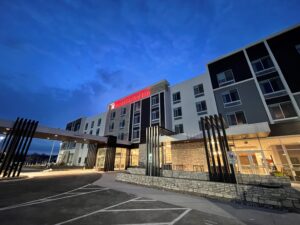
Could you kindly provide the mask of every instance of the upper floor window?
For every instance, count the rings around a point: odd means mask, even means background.
[[[89,134],[92,135],[93,134],[93,130],[90,130]]]
[[[206,101],[199,101],[201,102],[196,102],[196,110],[199,116],[200,115],[207,113],[207,108]]]
[[[85,126],[85,130],[89,129],[88,128],[88,123],[86,123]]]
[[[99,136],[100,132],[100,128],[99,127],[96,131],[96,135]]]
[[[115,110],[114,112],[111,112],[110,117],[111,121],[112,120],[115,118],[116,114]]]
[[[99,118],[97,124],[97,126],[100,126],[101,124],[101,118]]]
[[[246,118],[243,111],[237,111],[239,112],[235,112],[228,114],[227,113],[227,118],[229,126],[244,124],[246,124]]]
[[[123,120],[125,119],[121,120],[119,124],[119,128],[122,129],[125,127],[125,120]]]
[[[181,107],[177,107],[176,109],[175,107],[173,111],[174,115],[174,119],[176,120],[177,119],[181,119],[182,117],[182,111]]]
[[[235,89],[227,91],[222,94],[223,104],[224,102],[224,107],[229,107],[241,104],[241,102],[237,89]]]
[[[299,44],[295,46],[296,49],[299,54],[300,54],[300,44]]]
[[[277,97],[286,93],[286,92],[282,83],[279,77],[275,77],[277,78],[274,78],[262,81],[259,83],[262,91],[264,95],[266,98]]]
[[[126,114],[126,108],[125,107],[121,109],[121,116],[127,115]]]
[[[133,131],[133,139],[139,139],[140,137],[140,129],[138,128],[134,128]]]
[[[269,109],[273,119],[275,120],[288,118],[292,117],[296,117],[297,115],[297,114],[291,102],[292,101],[286,101],[288,102],[284,102],[271,105],[268,106]]]
[[[175,126],[175,133],[178,134],[180,133],[184,133],[183,124],[178,124],[176,125]]]
[[[137,112],[135,111],[140,111],[141,106],[140,101],[136,102],[134,104],[134,111]]]
[[[136,125],[134,124],[139,124],[140,122],[140,114],[136,114],[135,116],[134,114],[134,119],[133,124]]]
[[[151,97],[151,105],[154,106],[152,105],[157,105],[159,102],[159,95],[158,94]]]
[[[151,119],[154,120],[158,120],[159,118],[159,108],[154,108],[156,109],[152,109],[151,115]]]
[[[119,141],[120,140],[124,140],[124,133],[119,133],[118,136]]]
[[[270,57],[271,56],[266,56],[259,59],[252,61],[251,63],[254,71],[257,76],[262,75],[266,73],[267,73],[275,71],[275,68],[273,63]]]
[[[109,126],[109,130],[111,133],[114,129],[114,122],[111,122]]]
[[[199,84],[195,86],[194,87],[194,95],[195,97],[199,97],[204,95],[204,91],[203,84]]]
[[[92,121],[91,124],[91,128],[95,127],[94,126],[94,121]]]
[[[217,74],[217,78],[219,86],[222,86],[230,84],[235,82],[234,77],[232,70],[228,70],[226,71],[225,71],[221,73]]]
[[[173,93],[173,104],[180,103],[181,99],[181,97],[180,92],[175,92],[177,93]]]

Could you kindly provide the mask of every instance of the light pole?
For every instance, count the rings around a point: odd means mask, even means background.
[[[51,159],[53,153],[55,142],[55,140],[53,140],[52,146],[49,158],[47,165],[49,168]]]

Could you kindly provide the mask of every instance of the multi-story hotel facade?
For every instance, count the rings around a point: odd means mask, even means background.
[[[103,136],[114,136],[118,139],[127,141],[131,144],[125,148],[117,148],[115,158],[115,169],[125,169],[129,166],[145,166],[146,158],[146,128],[157,125],[173,132],[168,135],[161,135],[161,168],[170,168],[174,170],[207,171],[202,131],[199,123],[202,117],[221,113],[227,126],[226,130],[230,148],[236,155],[236,170],[241,173],[266,174],[279,173],[289,176],[295,180],[300,180],[300,51],[300,25],[294,27],[259,41],[228,54],[208,63],[206,73],[172,86],[166,81],[162,81],[150,86],[110,104],[107,113],[102,114],[102,130],[91,134]],[[87,149],[75,144],[78,150],[71,151],[68,144],[63,143],[61,152],[69,151],[68,162],[73,165],[84,165],[84,158],[87,154]],[[90,124],[97,124],[97,117],[93,118],[82,118],[71,123],[80,125],[67,125],[67,129],[76,129],[80,132],[92,132],[86,127],[86,120]],[[98,157],[95,167],[102,170],[103,163],[104,157]],[[74,159],[69,161],[71,153]]]

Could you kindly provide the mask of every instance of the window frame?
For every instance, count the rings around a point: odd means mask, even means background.
[[[159,105],[160,101],[159,100],[159,94],[154,94],[156,95],[151,96],[151,106],[154,107],[158,105]],[[157,99],[157,102],[153,103],[154,98],[155,99]]]
[[[173,116],[174,120],[176,120],[181,119],[183,114],[182,111],[182,107],[178,106],[180,107],[173,108]],[[176,110],[180,110],[180,114],[182,115],[177,115],[177,116],[174,114],[179,114],[174,112],[178,111]]]
[[[176,134],[180,134],[184,133],[184,127],[182,123],[180,124],[175,124],[174,126],[174,130]],[[176,128],[178,128],[178,126],[180,131],[179,132],[176,132]],[[182,129],[180,129],[181,127]],[[182,130],[182,133],[181,131]]]
[[[119,123],[119,129],[124,129],[125,127],[125,123],[126,125],[125,119],[122,119]]]
[[[198,84],[194,86],[193,87],[194,93],[194,97],[197,98],[205,95],[204,92],[204,87],[203,83],[199,83],[201,84]],[[202,88],[202,92],[196,93],[196,89],[197,90],[200,85]]]
[[[102,118],[99,118],[97,122],[97,126],[101,126],[102,120]]]
[[[114,128],[114,121],[110,123],[109,126],[109,132],[113,132]]]
[[[219,87],[222,87],[230,84],[235,83],[235,79],[232,69],[227,69],[229,70],[226,70],[217,74],[216,75],[217,80]],[[226,72],[229,72],[227,71],[231,71],[232,77],[234,79],[228,80],[227,80],[226,76]],[[224,74],[225,78],[226,81],[222,82],[221,83],[219,79],[219,75],[220,75],[223,74]]]
[[[160,119],[160,111],[158,106],[157,108],[155,108],[151,109],[151,121],[156,121]],[[158,113],[157,112],[158,117],[157,118],[153,118],[154,113],[153,115],[153,113],[157,111]]]
[[[172,94],[172,98],[173,104],[176,104],[181,102],[181,95],[180,91],[178,91]],[[177,94],[178,95],[179,93],[179,99],[175,99],[174,101],[174,98]]]
[[[85,130],[89,129],[88,128],[89,123],[87,122],[85,125]]]
[[[126,107],[121,108],[121,111],[120,116],[125,116],[127,112],[127,111]]]
[[[239,92],[237,88],[233,88],[235,89],[232,89],[226,91],[221,94],[221,97],[223,102],[224,108],[228,108],[233,107],[239,105],[243,104],[242,103]],[[237,94],[238,94],[239,100],[232,101],[231,93],[233,91],[236,90]],[[229,94],[230,100],[231,100],[230,102],[226,102],[225,104],[223,96]]]
[[[201,100],[203,101],[199,101],[195,103],[196,109],[197,114],[200,115],[207,114],[207,110],[207,105],[205,100]],[[203,102],[205,105],[206,110],[205,108],[205,110],[203,110],[202,105]],[[199,111],[198,112],[198,107],[196,106],[200,105],[201,110]]]
[[[141,103],[142,102],[138,101],[136,103],[135,101],[133,108],[134,108],[134,112],[139,112],[141,109]],[[138,106],[138,107],[137,108],[137,106]]]
[[[226,114],[226,119],[229,126],[235,126],[239,125],[248,124],[246,116],[244,111],[243,110],[239,110],[237,111],[231,112]],[[237,115],[235,114],[239,113],[242,112],[243,114],[245,119],[245,123],[239,124],[238,125]],[[234,115],[235,117],[236,124],[231,125],[229,122],[228,116],[231,116],[229,115]]]
[[[276,71],[275,65],[274,64],[270,56],[269,55],[265,55],[267,56],[264,56],[255,60],[251,61],[251,65],[256,76],[258,77],[272,72]],[[265,67],[263,63],[262,62],[263,58],[264,60],[265,58],[269,58],[273,65],[272,67],[266,68]],[[254,63],[255,65],[258,61],[261,65],[263,69],[264,70],[256,71],[255,70]]]
[[[111,112],[110,116],[110,120],[114,120],[116,116],[116,111],[112,111],[114,112]]]
[[[284,95],[286,94],[286,90],[283,83],[282,82],[280,78],[281,77],[274,77],[272,78],[260,81],[259,84],[260,87],[265,98],[280,97],[278,96]],[[274,79],[279,79],[279,81],[280,81],[283,88],[283,89],[276,91],[274,91],[274,88],[271,82],[271,80],[276,80]],[[269,84],[271,89],[272,89],[272,92],[268,93],[264,93],[265,89],[264,91],[263,83],[264,84],[267,83]]]
[[[268,108],[272,117],[272,118],[274,121],[278,121],[283,120],[296,118],[298,117],[297,115],[296,108],[295,110],[293,103],[292,105],[292,101],[285,101],[283,102],[277,103],[268,105]],[[292,106],[296,115],[291,117],[286,117],[283,110],[282,111],[282,107],[281,104],[286,103],[288,103],[289,102]],[[279,106],[281,112],[284,117],[285,118],[278,118],[280,119],[273,118],[271,111],[269,107],[273,107],[275,106]]]
[[[140,139],[140,129],[138,126],[136,129],[135,127],[132,131],[132,138],[133,140],[137,140]],[[138,131],[138,137],[135,137],[135,133],[137,133]]]

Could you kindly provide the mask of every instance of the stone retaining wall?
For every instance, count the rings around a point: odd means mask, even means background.
[[[268,185],[276,185],[274,184],[285,186],[291,186],[291,182],[289,178],[290,177],[278,177],[267,175],[244,174],[239,174],[237,175],[238,183],[243,184],[261,185],[259,184]],[[175,178],[188,179],[205,181],[209,181],[209,176],[207,172],[193,172],[185,171],[167,170],[163,170],[162,172],[162,176],[165,177]],[[131,174],[145,175],[145,169],[143,168],[128,168],[127,171]]]
[[[166,189],[184,192],[197,194],[199,195],[217,198],[233,200],[241,200],[249,202],[256,203],[260,205],[266,205],[279,208],[283,207],[300,211],[300,193],[296,190],[290,187],[274,188],[268,188],[259,186],[247,185],[239,185],[237,191],[237,186],[233,184],[205,181],[185,179],[161,177],[153,177],[141,175],[122,173],[118,173],[116,179],[116,180],[125,182]]]

